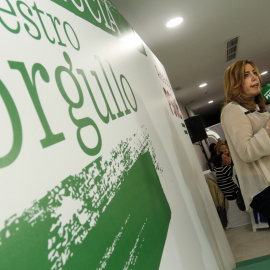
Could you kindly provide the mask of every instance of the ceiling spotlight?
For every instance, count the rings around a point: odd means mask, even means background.
[[[208,102],[209,104],[214,102],[212,101],[214,100],[212,100]]]
[[[199,85],[200,88],[207,86],[207,83],[202,83],[204,84]]]
[[[265,71],[260,74],[260,75],[264,75],[268,73],[268,71]]]
[[[183,22],[183,18],[182,17],[179,17],[172,19],[166,23],[166,27],[169,28],[175,27],[176,26]]]

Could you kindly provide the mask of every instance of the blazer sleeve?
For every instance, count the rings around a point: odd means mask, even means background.
[[[230,137],[231,142],[240,158],[245,162],[249,163],[260,159],[265,156],[270,155],[270,139],[267,133],[264,128],[260,129],[257,133],[253,134],[252,124],[250,120],[241,108],[237,105],[227,105],[224,109],[221,116],[221,123],[226,135]]]

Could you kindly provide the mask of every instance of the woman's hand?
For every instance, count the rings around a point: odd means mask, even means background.
[[[270,137],[270,117],[266,123],[265,122],[264,128],[267,132],[269,137]]]

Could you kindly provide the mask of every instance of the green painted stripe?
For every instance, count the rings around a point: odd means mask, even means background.
[[[268,270],[270,269],[270,255],[266,255],[266,256],[259,257],[252,259],[240,262],[239,261],[236,265],[236,268],[232,270]]]

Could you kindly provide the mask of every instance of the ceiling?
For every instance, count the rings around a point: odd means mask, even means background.
[[[201,116],[205,121],[207,126],[214,124],[213,119],[219,119],[221,104],[224,100],[223,75],[227,66],[240,59],[249,59],[255,62],[261,72],[268,70],[268,74],[263,76],[263,85],[270,82],[270,0],[264,0],[165,0],[110,0],[116,7],[165,67],[168,77],[174,90],[177,101]],[[236,58],[228,62],[226,60],[226,41],[239,36]],[[184,17],[184,22],[175,28],[166,28],[165,24],[168,20],[177,16]],[[201,83],[207,83],[206,88],[198,88]],[[207,104],[212,99],[213,103]]]

